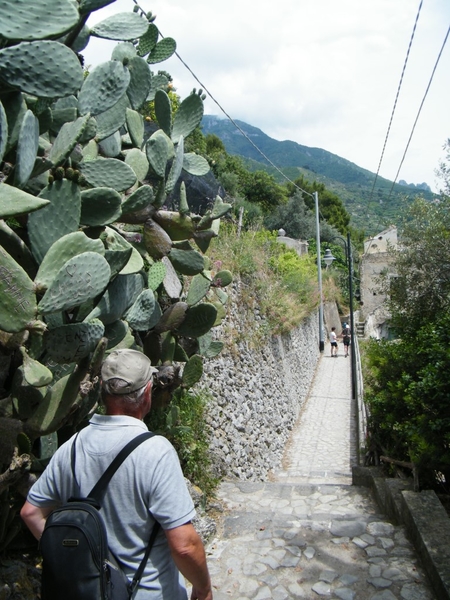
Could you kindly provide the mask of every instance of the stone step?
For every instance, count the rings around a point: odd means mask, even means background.
[[[220,526],[220,533],[207,547],[208,562],[213,583],[215,600],[226,600],[230,598],[259,600],[328,597],[350,600],[419,600],[437,600],[430,591],[426,578],[403,527],[395,526],[381,513],[367,488],[345,485],[270,482],[259,483],[236,481],[222,482],[218,492],[218,499],[224,506]]]

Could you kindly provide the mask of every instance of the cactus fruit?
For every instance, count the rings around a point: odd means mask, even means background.
[[[213,286],[218,287],[225,287],[230,284],[232,283],[232,275],[230,271],[226,270],[220,270],[214,277],[212,283]]]

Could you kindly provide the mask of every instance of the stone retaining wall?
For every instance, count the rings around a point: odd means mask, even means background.
[[[211,448],[214,464],[219,474],[246,480],[264,481],[269,471],[280,466],[286,442],[309,390],[319,356],[318,329],[318,316],[314,314],[306,318],[302,324],[289,335],[266,337],[264,342],[257,341],[264,338],[262,333],[268,328],[256,305],[249,310],[242,301],[242,284],[235,282],[229,309],[229,314],[217,333],[219,339],[232,339],[217,358],[205,361],[205,372],[200,385],[211,393],[212,399],[208,407],[206,422],[210,430]]]

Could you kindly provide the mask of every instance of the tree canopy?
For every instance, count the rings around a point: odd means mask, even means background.
[[[450,217],[450,198],[444,198],[438,204],[417,200],[406,215],[401,232],[401,248],[393,254],[396,276],[390,280],[386,277],[386,288],[393,326],[398,338],[394,341],[371,342],[368,351],[368,376],[365,381],[365,398],[370,410],[370,429],[373,440],[380,450],[396,459],[414,461],[421,469],[422,479],[429,483],[442,482],[450,489],[450,382],[448,375],[450,368]]]

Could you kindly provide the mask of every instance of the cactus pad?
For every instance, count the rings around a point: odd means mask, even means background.
[[[52,245],[46,254],[40,266],[37,274],[35,278],[35,283],[38,289],[46,289],[50,285],[54,278],[67,261],[77,255],[87,252],[96,252],[104,256],[105,252],[103,244],[100,239],[92,239],[88,237],[81,231],[77,231],[63,236]]]
[[[211,280],[206,277],[203,273],[199,273],[193,277],[191,281],[186,299],[186,301],[191,307],[197,304],[206,296],[210,289],[211,285]]]
[[[7,152],[16,145],[22,124],[23,119],[27,110],[27,105],[22,94],[19,92],[14,92],[2,97],[3,106],[7,120],[8,138],[7,137],[5,152]]]
[[[110,4],[116,0],[81,0],[79,5],[80,13],[84,14],[88,13],[93,12]]]
[[[167,194],[170,194],[173,190],[180,176],[183,167],[184,157],[184,141],[183,136],[180,136],[177,146],[176,151],[175,157],[172,163],[170,171],[167,180],[165,190]]]
[[[16,166],[15,175],[15,182],[18,187],[22,187],[28,180],[33,170],[39,144],[39,125],[38,121],[32,112],[28,110],[25,115],[20,132],[18,141]]]
[[[129,196],[122,202],[122,213],[130,213],[140,211],[146,208],[150,204],[152,204],[154,198],[153,189],[150,185],[143,185],[134,192]]]
[[[105,325],[109,325],[122,317],[125,312],[134,302],[143,289],[143,277],[139,274],[134,274],[130,275],[118,275],[109,285],[105,293],[98,304],[84,321],[89,321],[95,318],[99,318]]]
[[[126,109],[129,108],[129,100],[125,91],[117,102],[109,109],[95,116],[97,127],[96,139],[101,140],[111,135],[121,128],[126,119]]]
[[[159,35],[158,28],[152,23],[150,23],[147,30],[145,34],[140,37],[137,49],[137,52],[139,56],[143,57],[150,53],[150,52],[155,46],[158,40]]]
[[[49,204],[42,209],[29,215],[28,220],[28,231],[33,254],[40,263],[46,252],[55,241],[67,234],[78,230],[81,207],[80,191],[77,185],[67,180],[61,180],[49,185],[40,193],[40,197],[50,200]]]
[[[182,285],[176,272],[171,262],[167,257],[163,257],[162,262],[166,268],[166,274],[163,281],[163,285],[165,290],[167,294],[172,300],[176,300],[180,298],[182,291]]]
[[[126,92],[130,79],[129,70],[120,63],[116,61],[108,61],[96,67],[88,76],[84,81],[79,96],[79,110],[82,115],[89,113],[94,116],[106,111],[116,104],[117,100]]]
[[[116,131],[115,133],[103,139],[99,143],[99,147],[103,156],[110,158],[116,157],[120,154],[122,145],[122,139],[119,131]]]
[[[106,225],[118,220],[121,214],[121,196],[118,192],[111,188],[103,187],[98,187],[81,192],[81,209],[80,224],[85,225],[93,226],[93,227]]]
[[[8,124],[5,110],[0,100],[0,163],[2,162],[3,158],[6,148],[8,137]]]
[[[165,176],[166,168],[168,160],[174,156],[175,152],[173,144],[166,134],[161,130],[157,130],[149,139],[146,144],[146,153],[150,164],[154,171],[159,177],[164,178]]]
[[[3,248],[25,271],[31,279],[34,279],[37,269],[36,264],[28,247],[15,231],[10,228],[4,220],[0,219],[0,244]]]
[[[212,285],[218,287],[224,287],[232,283],[233,278],[231,272],[227,270],[221,270],[214,276],[213,280]]]
[[[138,110],[141,108],[146,100],[151,87],[151,75],[149,67],[146,61],[142,57],[136,56],[131,58],[128,64],[128,68],[130,73],[130,82],[127,90],[127,94],[132,108]]]
[[[47,367],[29,356],[24,347],[21,347],[21,351],[23,360],[23,370],[25,379],[29,385],[36,387],[41,387],[49,385],[53,379],[53,374]]]
[[[109,281],[111,271],[107,262],[103,256],[94,252],[86,252],[69,259],[60,270],[48,288],[39,304],[39,311],[44,314],[70,309],[80,305],[88,300],[93,299],[105,289]]]
[[[105,239],[106,249],[107,247],[106,257],[111,266],[113,276],[118,272],[123,275],[139,272],[144,266],[142,257],[136,249],[116,231],[112,228],[106,227],[107,236]],[[116,272],[114,266],[118,265],[118,262],[121,262],[120,267]],[[127,258],[123,263],[121,257],[121,256]],[[112,255],[116,255],[113,259]]]
[[[163,61],[169,58],[175,53],[176,49],[176,41],[172,38],[166,37],[158,42],[151,51],[146,61],[150,64],[155,64]]]
[[[177,333],[181,336],[198,338],[208,332],[213,326],[217,317],[217,309],[212,303],[202,303],[190,308],[186,313],[186,316],[183,322],[179,327]]]
[[[121,62],[125,59],[131,59],[136,56],[137,52],[136,47],[130,42],[122,42],[124,43],[117,44],[114,48],[111,55],[111,60],[115,60]]]
[[[148,272],[148,287],[154,291],[156,291],[163,281],[166,275],[166,267],[164,263],[158,261],[153,264],[150,268]]]
[[[203,360],[201,356],[197,355],[192,355],[186,364],[183,370],[182,379],[182,383],[183,387],[188,388],[192,387],[196,383],[200,380],[203,374]]]
[[[51,19],[49,17],[49,5],[48,0],[35,0],[31,3],[26,0],[0,0],[0,12],[2,16],[0,23],[0,36],[10,40],[24,40],[28,41],[60,36],[77,24],[79,17],[78,12],[70,0],[62,0],[58,2],[57,9],[52,11]]]
[[[143,290],[125,316],[125,318],[130,327],[138,331],[146,331],[153,328],[160,318],[161,312],[159,305],[156,301],[153,291],[150,289]]]
[[[107,351],[110,350],[122,342],[122,341],[126,336],[129,330],[128,324],[124,321],[118,320],[105,327],[104,336],[108,339]]]
[[[0,246],[0,295],[2,299],[0,310],[0,329],[7,332],[13,333],[18,332],[26,328],[36,317],[36,299],[34,291],[34,284],[19,264]]]
[[[144,137],[144,123],[142,115],[134,110],[127,108],[126,111],[126,122],[129,134],[132,142],[139,150],[142,146]]]
[[[209,165],[206,159],[194,153],[186,153],[184,156],[183,169],[193,175],[199,176],[203,176],[207,174],[210,169]]]
[[[67,158],[74,149],[77,142],[83,134],[89,120],[89,115],[81,117],[70,123],[65,123],[61,128],[53,144],[49,153],[48,158],[53,164],[54,166],[58,166],[64,163]]]
[[[49,204],[49,200],[33,196],[28,193],[6,184],[0,182],[0,218],[4,218],[23,214],[38,210]]]
[[[133,148],[127,152],[125,159],[125,163],[130,166],[135,174],[138,181],[141,182],[146,178],[149,168],[149,164],[146,155],[142,151],[137,148]]]
[[[12,87],[33,95],[45,98],[58,98],[77,92],[83,82],[83,70],[75,53],[64,45],[58,42],[45,40],[34,42],[25,42],[0,50],[0,79]]]
[[[58,363],[69,363],[76,362],[93,352],[97,344],[104,334],[105,328],[102,322],[96,319],[89,322],[65,325],[48,331],[45,335],[45,345],[47,353],[50,358]]]
[[[150,219],[144,223],[144,241],[146,249],[152,258],[159,259],[168,255],[172,247],[172,241],[166,231],[152,219]]]
[[[175,115],[172,130],[172,140],[176,143],[181,135],[185,138],[196,129],[200,124],[203,116],[204,110],[203,102],[200,96],[196,94],[192,94],[185,98],[181,103]]]
[[[193,249],[189,250],[184,250],[173,247],[168,256],[174,267],[178,272],[184,275],[195,275],[201,273],[204,268],[204,259],[203,255]]]
[[[163,227],[173,241],[178,241],[190,239],[195,231],[195,227],[194,223],[190,217],[186,215],[182,215],[177,212],[167,211],[159,211],[155,214],[154,218],[157,223]]]
[[[163,314],[160,320],[159,320],[153,330],[158,333],[162,333],[168,331],[174,331],[180,326],[184,319],[187,309],[189,308],[187,302],[177,302],[170,306]]]
[[[170,137],[172,130],[172,111],[171,102],[169,97],[165,91],[161,90],[157,90],[155,95],[154,104],[156,117],[159,125],[166,135]]]
[[[136,176],[131,168],[122,161],[117,159],[112,158],[110,159],[99,159],[80,164],[80,168],[88,183],[93,187],[110,187],[120,192],[130,188],[136,183]]]
[[[144,18],[140,17],[137,13],[120,13],[111,16],[97,24],[91,28],[91,35],[102,38],[113,40],[126,41],[130,41],[138,38],[146,33],[148,26],[148,21]]]

